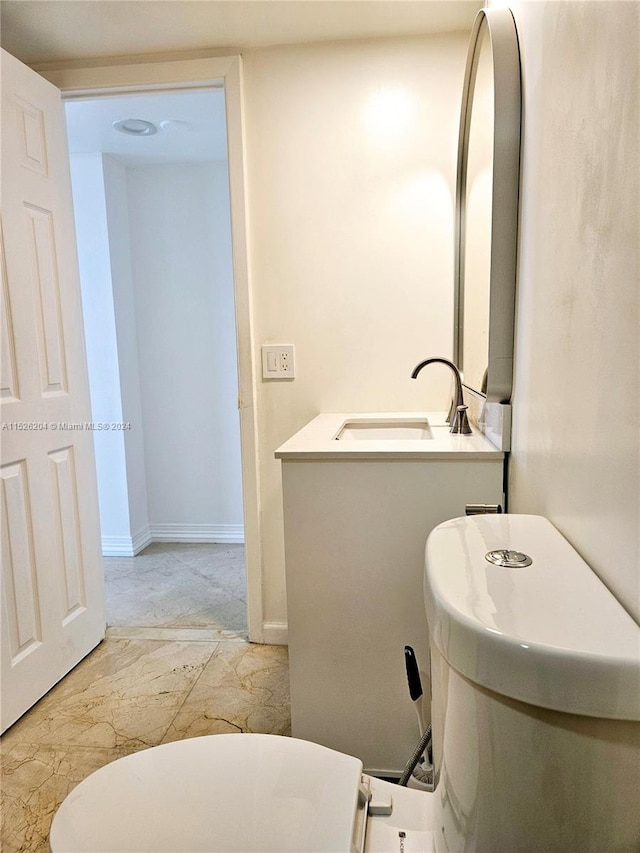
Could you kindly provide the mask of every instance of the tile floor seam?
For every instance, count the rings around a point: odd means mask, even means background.
[[[107,626],[106,637],[112,640],[129,640],[159,642],[214,643],[225,642],[248,643],[248,635],[239,633],[235,636],[228,637],[220,636],[183,636],[182,633],[200,631],[204,634],[215,629],[182,627],[177,628],[153,626]],[[147,636],[141,635],[135,632],[149,632]],[[153,636],[154,632],[161,636]],[[161,632],[167,632],[163,636]]]
[[[168,732],[171,728],[194,689],[198,683],[204,672],[217,650],[218,643],[216,643],[216,647],[211,650],[211,653],[203,665],[198,675],[191,686],[191,687],[185,695],[183,700],[168,724],[166,729],[157,743],[162,744]]]

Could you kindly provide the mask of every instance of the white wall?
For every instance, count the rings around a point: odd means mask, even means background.
[[[640,5],[622,2],[523,2],[513,2],[522,55],[525,117],[524,128],[513,448],[510,470],[511,511],[545,514],[567,537],[635,617],[640,621],[640,424],[639,409],[640,345],[638,236],[640,232],[638,115]]]
[[[242,508],[236,354],[227,170],[225,162],[203,164],[132,167],[127,170],[127,190],[141,396],[148,506],[153,538],[210,537],[218,528],[242,540]]]
[[[468,33],[422,38],[285,47],[243,52],[248,182],[248,204],[256,369],[259,376],[260,343],[294,343],[297,376],[293,382],[259,383],[257,396],[265,622],[286,622],[280,469],[273,451],[320,411],[448,409],[449,377],[447,369],[435,367],[415,382],[409,375],[418,360],[435,355],[452,355],[453,220],[456,152],[460,102]]]
[[[147,483],[144,459],[144,432],[140,399],[141,395],[139,373],[136,319],[132,284],[131,253],[127,199],[126,171],[124,165],[111,157],[103,156],[106,207],[113,292],[113,300],[117,332],[117,350],[120,379],[120,392],[122,403],[122,421],[132,426],[123,432],[126,468],[128,502],[131,533],[135,552],[148,543],[149,514],[147,496]]]
[[[109,156],[96,154],[71,157],[93,415],[94,422],[131,423],[131,430],[94,432],[104,553],[133,553],[153,539],[197,541],[243,541],[243,529],[235,331],[227,170],[226,162],[129,168]]]
[[[123,421],[115,314],[113,299],[112,275],[102,154],[72,155],[70,160],[87,356],[91,393],[92,418],[94,422],[110,423]],[[120,432],[97,432],[93,433],[95,450],[103,544],[116,550],[131,538],[131,530],[125,457],[124,434]]]

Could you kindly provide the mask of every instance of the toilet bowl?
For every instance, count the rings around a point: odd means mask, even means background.
[[[429,537],[426,550],[425,603],[431,643],[433,746],[436,786],[430,794],[368,777],[358,759],[303,740],[260,734],[211,735],[158,746],[121,758],[93,773],[70,793],[54,817],[50,838],[51,853],[311,853],[436,853],[538,851],[566,852],[638,851],[640,840],[640,628],[562,536],[545,518],[504,514],[455,519],[436,528]],[[507,566],[487,561],[488,552],[507,552]],[[531,557],[530,565],[517,557],[521,552]]]

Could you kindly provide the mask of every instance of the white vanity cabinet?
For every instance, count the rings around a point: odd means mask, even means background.
[[[420,668],[428,721],[428,634],[423,598],[424,548],[427,534],[442,521],[465,514],[466,503],[503,504],[503,454],[481,435],[451,436],[444,429],[431,441],[337,441],[335,437],[347,418],[368,416],[320,415],[275,453],[282,460],[292,728],[292,736],[308,739],[360,758],[368,772],[384,775],[400,774],[419,739],[417,717],[408,693],[404,659],[404,644],[413,645]]]

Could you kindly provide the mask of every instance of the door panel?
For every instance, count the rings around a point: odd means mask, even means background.
[[[0,222],[0,266],[1,288],[1,312],[0,319],[1,323],[0,336],[1,341],[0,364],[0,400],[13,401],[18,397],[17,380],[17,370],[15,362],[15,349],[13,331],[13,325],[9,299],[2,228]]]
[[[36,285],[36,293],[37,341],[40,366],[41,390],[46,395],[67,391],[66,371],[64,361],[64,342],[62,335],[59,282],[57,278],[55,261],[56,257],[53,212],[40,209],[25,203],[26,228],[32,279]]]
[[[2,525],[3,563],[7,609],[6,616],[9,633],[9,649],[11,665],[15,666],[19,659],[30,653],[41,641],[42,635],[37,578],[35,567],[33,539],[33,528],[31,524],[29,509],[30,504],[26,479],[26,464],[24,459],[16,464],[10,464],[2,467],[3,511]]]
[[[2,386],[0,395],[2,458],[0,469],[2,508],[2,732],[7,728],[102,640],[105,630],[103,581],[91,419],[64,119],[60,91],[2,50],[2,227],[0,231],[2,286]]]

